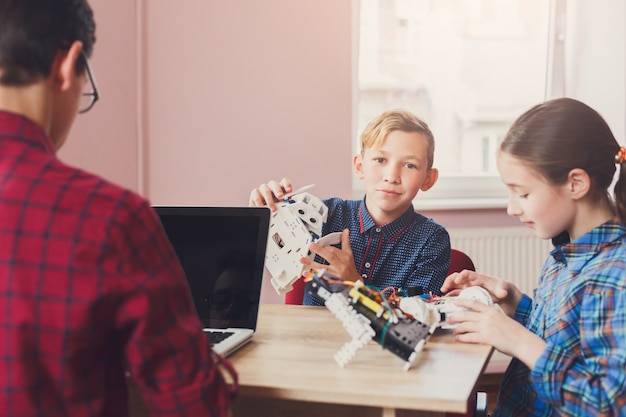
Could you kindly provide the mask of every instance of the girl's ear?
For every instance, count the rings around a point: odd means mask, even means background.
[[[362,154],[357,154],[353,156],[353,161],[354,169],[356,174],[359,179],[364,179],[363,166]]]
[[[588,174],[585,170],[579,168],[575,168],[570,171],[568,175],[568,190],[570,194],[573,199],[578,200],[586,196],[589,191],[591,186],[591,182],[590,178]]]

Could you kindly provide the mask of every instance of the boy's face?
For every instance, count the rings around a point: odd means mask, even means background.
[[[411,204],[420,189],[425,191],[432,187],[437,180],[438,174],[436,169],[428,170],[427,138],[422,134],[417,132],[407,132],[396,130],[389,133],[379,149],[365,149],[362,154],[354,156],[354,165],[357,176],[364,181],[366,192],[366,202],[368,211],[377,224],[382,225],[390,222],[401,216]]]

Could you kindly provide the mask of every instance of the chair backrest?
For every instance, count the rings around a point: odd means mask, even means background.
[[[448,275],[453,273],[462,271],[463,269],[476,270],[472,260],[468,255],[461,251],[456,249],[451,249],[450,256],[450,266],[448,271]],[[289,292],[285,294],[285,304],[290,304],[301,305],[303,300],[305,283],[303,279],[301,278],[293,283],[293,289]]]
[[[457,249],[451,249],[450,256],[450,266],[448,270],[448,275],[449,275],[455,272],[460,272],[465,269],[475,271],[476,269],[474,264],[470,257],[465,253]]]
[[[304,280],[301,276],[300,278],[292,284],[293,289],[285,294],[285,304],[301,305],[303,301],[305,284]]]

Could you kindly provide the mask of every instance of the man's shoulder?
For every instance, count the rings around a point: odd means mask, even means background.
[[[82,207],[88,213],[104,216],[112,216],[116,213],[126,212],[133,213],[150,206],[148,200],[136,192],[101,176],[82,169],[62,164],[58,169],[63,172],[64,182],[60,185],[64,190],[64,202],[72,208]]]

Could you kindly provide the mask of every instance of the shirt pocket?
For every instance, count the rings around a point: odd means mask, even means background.
[[[557,344],[562,347],[572,349],[571,343],[578,343],[580,326],[579,323],[580,300],[573,294],[566,294],[555,292],[555,296],[546,302],[548,307],[544,312],[544,327],[543,331],[545,340],[550,343]]]

